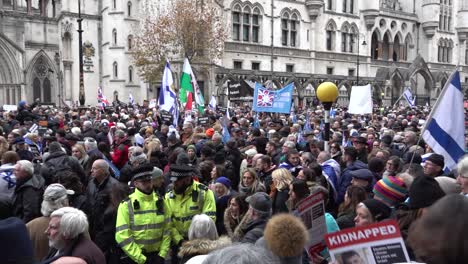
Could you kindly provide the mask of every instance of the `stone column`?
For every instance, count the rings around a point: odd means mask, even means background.
[[[15,94],[15,98],[16,100],[14,102],[21,100],[21,95],[22,95],[21,91],[21,87],[17,87],[19,86],[15,87],[16,88],[12,89],[13,90]]]
[[[378,48],[377,46],[378,52],[378,58],[376,59],[381,60],[382,60],[383,56],[383,43],[382,41],[378,41]]]
[[[393,51],[394,44],[395,43],[391,42],[389,44],[388,54],[389,52],[388,56],[388,60],[391,61],[393,60],[393,53],[394,49]]]
[[[73,99],[72,90],[72,83],[73,85],[72,78],[72,62],[68,61],[63,61],[64,65],[64,72],[63,79],[64,77],[63,83],[65,86],[63,90],[64,90],[64,94],[62,95],[64,100],[71,100]]]
[[[27,14],[30,15],[32,14],[32,0],[26,0],[27,4]]]

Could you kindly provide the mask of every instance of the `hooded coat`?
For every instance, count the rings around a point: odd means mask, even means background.
[[[337,204],[341,204],[344,200],[344,196],[346,192],[347,187],[351,184],[352,176],[351,172],[360,169],[368,169],[368,168],[367,164],[363,163],[362,161],[356,160],[344,169],[342,174],[340,178],[338,180],[338,184],[337,189],[338,193],[337,200]]]
[[[13,198],[13,210],[15,216],[22,219],[26,223],[37,217],[41,217],[41,212],[40,212],[42,197],[44,189],[44,180],[39,176],[35,175],[25,181],[18,181],[17,179],[15,192]]]
[[[182,244],[178,253],[178,257],[181,259],[181,263],[185,263],[192,258],[196,256],[203,255],[207,255],[212,252],[219,249],[232,245],[231,239],[225,236],[222,236],[216,240],[200,239],[190,240]]]

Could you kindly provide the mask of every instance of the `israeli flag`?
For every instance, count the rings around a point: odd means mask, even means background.
[[[403,95],[407,102],[410,107],[413,108],[415,107],[416,96],[413,96],[412,91],[408,88],[406,88],[403,94]]]
[[[215,110],[217,105],[217,101],[214,95],[212,95],[209,103],[209,107],[214,110]]]
[[[428,118],[422,133],[422,137],[434,152],[444,156],[445,163],[448,168],[454,169],[458,161],[464,154],[465,145],[464,138],[464,115],[463,100],[464,96],[461,87],[459,72],[455,71],[451,76],[445,85],[435,105]]]
[[[129,95],[129,104],[133,106],[134,104],[134,98],[132,94],[130,92]]]

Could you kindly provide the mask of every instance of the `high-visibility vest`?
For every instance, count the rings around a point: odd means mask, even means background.
[[[170,246],[170,217],[165,200],[154,192],[148,195],[143,193],[136,188],[134,192],[127,199],[120,203],[117,214],[115,239],[118,244],[126,254],[128,256],[137,263],[145,263],[146,259],[144,253],[158,252],[161,257],[165,258]]]
[[[172,191],[167,193],[165,199],[168,205],[168,210],[170,211],[171,219],[171,230],[172,240],[174,244],[178,244],[183,239],[188,239],[188,232],[193,216],[197,214],[205,214],[212,218],[215,223],[216,219],[216,206],[214,194],[208,187],[198,182],[193,181],[192,185],[182,194],[176,194]]]

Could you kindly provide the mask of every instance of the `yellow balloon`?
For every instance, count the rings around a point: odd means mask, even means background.
[[[330,82],[324,82],[318,86],[316,93],[318,99],[322,102],[334,102],[338,96],[338,89],[336,85],[334,83]]]

